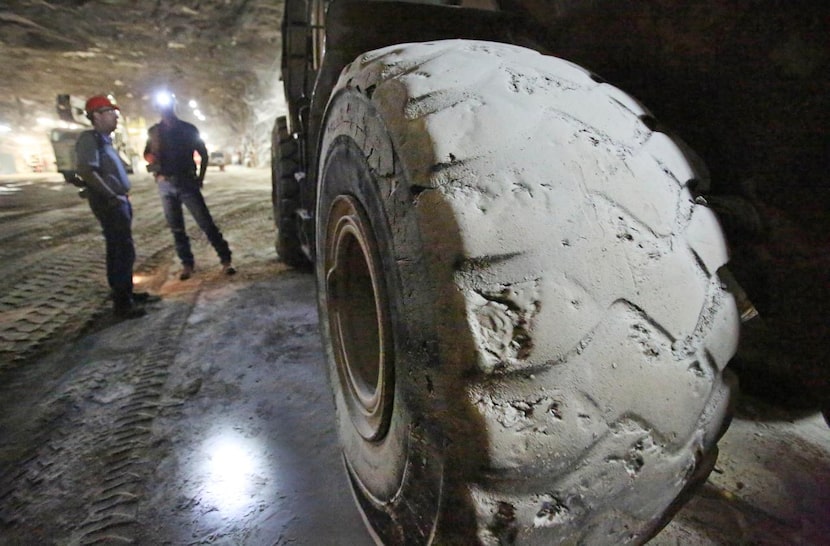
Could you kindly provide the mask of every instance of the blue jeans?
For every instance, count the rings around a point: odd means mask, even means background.
[[[231,252],[227,243],[212,218],[196,180],[178,180],[174,182],[166,179],[159,178],[157,184],[166,220],[173,235],[177,254],[182,264],[194,266],[194,257],[191,250],[189,237],[186,232],[183,211],[183,205],[188,209],[196,223],[205,234],[218,255],[222,263],[231,263]]]
[[[135,249],[131,232],[132,210],[131,204],[126,196],[119,197],[116,203],[88,192],[90,207],[101,225],[106,244],[106,266],[108,283],[113,293],[114,306],[119,307],[124,307],[132,304],[133,285],[133,269],[135,258]]]

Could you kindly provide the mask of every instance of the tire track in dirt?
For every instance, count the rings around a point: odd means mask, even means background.
[[[22,386],[21,392],[40,390],[49,394],[31,403],[28,412],[7,416],[8,425],[15,422],[27,432],[14,435],[0,449],[0,533],[9,544],[58,543],[77,545],[141,542],[140,504],[147,501],[148,479],[164,440],[153,435],[153,420],[182,403],[181,393],[165,390],[186,323],[204,284],[226,279],[213,273],[186,283],[172,281],[173,287],[163,305],[154,308],[145,320],[150,321],[142,330],[142,341],[126,338],[113,341],[109,335],[123,329],[108,314],[103,242],[93,219],[86,232],[55,236],[47,247],[32,253],[16,251],[17,258],[0,266],[0,372],[9,371],[4,392],[11,393]],[[206,196],[213,215],[234,248],[234,262],[242,266],[240,281],[254,274],[275,258],[272,245],[261,244],[274,236],[268,194],[219,189]],[[162,287],[175,260],[171,236],[157,202],[145,199],[136,211],[133,230],[137,253],[135,272]],[[107,359],[93,367],[86,366],[86,352],[66,343],[92,330],[92,345],[106,344]],[[213,252],[201,231],[191,222],[188,227],[196,254],[207,259]],[[57,387],[35,379],[45,372],[59,381]],[[55,356],[39,357],[63,344]]]
[[[69,544],[88,545],[119,543],[134,543],[136,538],[138,504],[142,497],[144,477],[153,470],[146,464],[152,459],[147,453],[152,447],[152,423],[165,406],[163,395],[169,367],[173,364],[187,320],[196,298],[194,291],[185,306],[167,316],[159,331],[163,333],[149,349],[141,355],[132,371],[133,389],[116,410],[113,422],[101,440],[99,453],[100,473],[100,485],[87,503],[87,515],[74,532]]]
[[[0,299],[0,371],[14,366],[48,348],[51,341],[75,335],[84,329],[96,316],[107,296],[108,292],[105,282],[105,266],[100,257],[101,249],[91,243],[68,245],[36,253],[27,259],[29,275],[19,275],[13,287],[3,289]]]
[[[57,543],[76,545],[135,543],[135,534],[138,530],[137,509],[144,492],[146,476],[154,470],[152,422],[165,408],[179,404],[180,400],[166,395],[165,385],[198,291],[194,291],[158,313],[151,343],[138,343],[142,350],[126,347],[113,350],[112,358],[100,368],[77,368],[44,400],[32,409],[35,435],[21,450],[29,450],[22,462],[10,467],[0,482],[5,486],[0,492],[0,527],[10,544]]]
[[[3,229],[20,233],[3,245],[0,269],[0,372],[16,368],[52,349],[61,342],[71,341],[104,316],[109,307],[109,289],[106,283],[105,255],[104,244],[99,225],[85,203],[83,207],[72,206],[53,222],[47,221],[54,211],[8,219]],[[134,214],[133,231],[137,253],[135,270],[147,277],[154,275],[165,256],[171,255],[173,245],[160,207],[152,199],[151,186],[139,187],[132,201],[143,204]]]
[[[109,289],[106,284],[103,242],[98,232],[100,228],[94,219],[85,218],[86,230],[81,230],[81,220],[71,220],[72,229],[63,229],[62,224],[51,227],[52,238],[44,248],[31,252],[31,237],[15,241],[14,246],[4,249],[3,265],[0,269],[0,372],[13,368],[53,348],[57,343],[73,339],[107,313]],[[141,208],[135,211],[133,230],[137,254],[134,272],[146,278],[167,273],[165,268],[173,256],[173,241],[161,210],[145,187],[140,195]],[[271,229],[270,203],[261,203],[261,194],[223,189],[209,195],[209,204],[218,224],[229,233],[253,222],[263,222],[263,229]],[[206,238],[191,220],[188,227],[194,245],[208,244]]]

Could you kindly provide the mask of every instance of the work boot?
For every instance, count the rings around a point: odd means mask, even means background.
[[[194,265],[190,264],[184,264],[181,271],[179,276],[180,280],[185,280],[189,279],[192,275],[194,271]]]
[[[134,292],[132,296],[133,297],[133,301],[141,304],[154,303],[161,301],[162,298],[160,296],[146,292]]]
[[[132,303],[127,304],[114,305],[114,314],[117,318],[126,319],[132,319],[141,317],[146,314],[146,310],[141,307],[139,307]]]
[[[222,270],[224,274],[228,275],[232,275],[236,273],[236,269],[233,266],[230,261],[226,261],[228,262],[222,262]]]

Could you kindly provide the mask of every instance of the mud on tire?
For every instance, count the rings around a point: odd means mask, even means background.
[[[709,209],[697,205],[688,187],[697,175],[679,147],[667,135],[648,129],[649,114],[633,99],[573,64],[517,47],[476,41],[445,41],[392,47],[364,54],[344,70],[327,109],[320,158],[316,240],[319,308],[346,467],[360,508],[379,540],[390,544],[643,543],[658,530],[690,485],[707,477],[727,418],[731,376],[723,370],[736,349],[739,319],[734,301],[717,276],[728,255],[717,221]]]

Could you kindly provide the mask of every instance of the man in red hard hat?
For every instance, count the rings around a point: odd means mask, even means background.
[[[131,231],[132,209],[129,197],[130,183],[124,163],[113,147],[111,134],[117,127],[120,108],[107,97],[98,95],[88,99],[85,106],[86,114],[94,129],[82,132],[76,144],[76,171],[83,181],[91,210],[101,224],[106,246],[107,279],[112,292],[115,315],[120,318],[135,318],[145,315],[145,310],[136,303],[159,299],[146,293],[133,293],[133,267],[135,259],[135,250]]]

